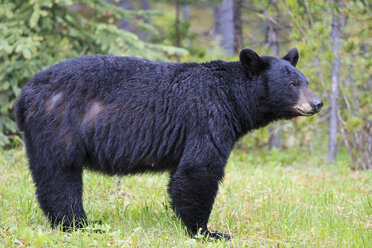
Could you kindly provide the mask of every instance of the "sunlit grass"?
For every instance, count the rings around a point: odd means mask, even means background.
[[[117,185],[118,177],[110,177],[90,172],[84,173],[84,205],[89,218],[93,220],[102,219],[103,225],[99,227],[106,232],[101,234],[88,229],[69,233],[53,230],[37,205],[34,193],[34,187],[27,166],[27,160],[23,151],[0,151],[0,247],[135,247],[282,247],[372,247],[372,171],[351,171],[345,163],[334,165],[325,164],[319,157],[305,156],[297,156],[296,151],[273,152],[259,153],[258,151],[248,152],[234,151],[226,168],[226,177],[222,185],[213,210],[209,224],[210,230],[218,230],[232,235],[233,239],[227,242],[211,243],[203,243],[186,235],[184,228],[169,208],[168,197],[166,193],[167,175],[141,175],[122,178],[120,189]]]

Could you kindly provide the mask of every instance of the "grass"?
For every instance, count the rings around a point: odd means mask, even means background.
[[[372,171],[351,171],[344,161],[334,165],[324,163],[322,158],[305,152],[299,156],[299,152],[295,150],[280,152],[243,152],[235,150],[231,156],[226,169],[226,178],[220,189],[209,223],[210,229],[230,233],[234,239],[228,242],[204,243],[186,235],[184,227],[169,208],[168,199],[166,193],[167,175],[141,175],[122,178],[120,187],[117,186],[118,177],[110,177],[90,172],[84,173],[84,206],[90,219],[102,219],[103,223],[101,227],[105,232],[101,234],[88,229],[69,233],[64,233],[57,229],[53,230],[39,208],[34,195],[34,186],[29,173],[24,150],[0,151],[0,247],[372,247]]]

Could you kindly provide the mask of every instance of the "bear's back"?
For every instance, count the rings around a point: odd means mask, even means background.
[[[130,171],[146,169],[155,170],[162,170],[174,165],[182,152],[187,133],[194,131],[196,127],[207,128],[202,122],[208,123],[208,114],[204,108],[211,105],[207,103],[208,94],[204,91],[209,89],[203,85],[212,77],[202,73],[205,68],[199,63],[178,64],[166,62],[157,62],[130,57],[120,57],[108,55],[91,55],[76,58],[59,63],[35,75],[23,89],[23,95],[30,96],[23,100],[25,104],[25,122],[27,126],[43,127],[39,134],[34,133],[30,135],[42,135],[50,136],[54,141],[53,146],[57,145],[66,151],[85,147],[89,155],[91,168],[111,174],[116,173],[125,174]]]

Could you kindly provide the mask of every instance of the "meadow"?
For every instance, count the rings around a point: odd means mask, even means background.
[[[187,235],[185,229],[169,207],[169,200],[166,191],[168,177],[166,174],[152,175],[148,174],[122,177],[120,185],[117,177],[110,177],[87,171],[84,174],[84,205],[90,220],[102,219],[101,233],[94,232],[95,227],[89,226],[82,230],[68,233],[52,228],[36,202],[34,187],[28,168],[24,148],[15,150],[0,151],[0,247],[372,247],[372,171],[355,171],[350,169],[347,162],[340,162],[336,164],[326,164],[321,155],[295,149],[279,152],[275,150],[268,152],[234,150],[227,165],[225,179],[221,186],[209,223],[209,228],[231,234],[233,240],[216,242],[205,242],[198,236],[192,238]]]

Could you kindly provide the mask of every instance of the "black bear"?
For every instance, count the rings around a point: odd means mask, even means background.
[[[312,115],[320,111],[323,102],[312,93],[304,76],[296,67],[299,56],[295,48],[282,58],[258,55],[253,50],[245,49],[240,52],[240,61],[233,62],[215,61],[204,63],[184,63],[156,62],[138,58],[99,55],[83,56],[64,61],[36,74],[24,87],[16,103],[15,112],[18,127],[24,134],[31,173],[36,186],[36,195],[41,208],[54,225],[61,224],[65,228],[87,222],[82,200],[82,172],[84,168],[112,175],[125,175],[146,172],[169,171],[170,177],[168,190],[173,208],[192,235],[200,230],[205,236],[229,239],[228,235],[207,230],[207,224],[218,189],[219,183],[223,180],[225,165],[236,140],[249,131],[266,125],[275,120]]]

